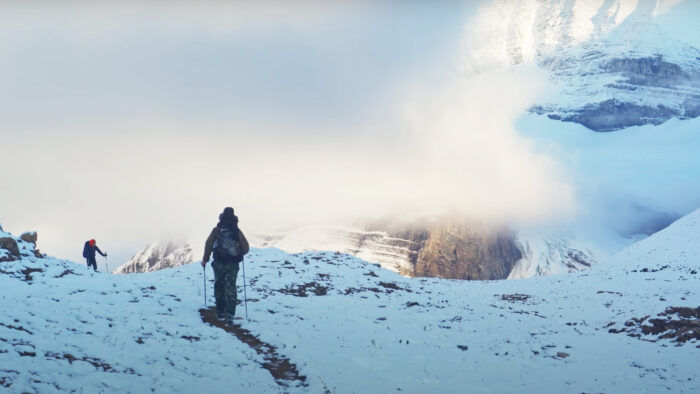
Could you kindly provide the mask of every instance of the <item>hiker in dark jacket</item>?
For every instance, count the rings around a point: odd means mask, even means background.
[[[238,227],[238,219],[234,214],[233,208],[227,207],[219,217],[219,222],[210,234],[206,241],[203,259],[201,264],[204,268],[213,252],[213,259],[212,266],[215,278],[214,292],[215,296],[217,319],[226,321],[226,324],[233,324],[237,300],[237,293],[236,282],[239,269],[239,263],[243,261],[243,256],[249,252],[249,244],[242,232]]]
[[[97,252],[101,255],[105,257],[107,256],[107,253],[103,253],[96,244],[96,242],[93,238],[85,243],[83,254],[87,261],[88,268],[93,267],[94,271],[97,271],[96,259],[95,252]]]

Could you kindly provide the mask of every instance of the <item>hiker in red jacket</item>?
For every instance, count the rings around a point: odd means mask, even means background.
[[[96,258],[95,252],[97,252],[101,255],[105,257],[107,256],[107,253],[104,253],[98,248],[94,239],[91,239],[85,243],[83,253],[83,257],[85,257],[87,261],[88,268],[93,267],[94,271],[97,271]]]

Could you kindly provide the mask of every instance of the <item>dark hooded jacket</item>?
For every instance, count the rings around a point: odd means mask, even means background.
[[[207,263],[212,253],[213,246],[220,233],[223,228],[234,230],[237,230],[238,240],[241,247],[241,253],[229,261],[224,260],[223,263],[238,263],[242,261],[245,254],[249,253],[249,244],[243,233],[238,227],[238,218],[233,214],[233,210],[228,211],[228,208],[219,217],[219,222],[215,228],[212,231],[206,241],[203,259],[202,261]],[[215,260],[219,261],[215,255]]]
[[[101,251],[97,246],[96,244],[91,246],[88,240],[85,244],[83,253],[84,257],[91,261],[94,261],[96,257],[96,252],[103,256],[107,255]]]

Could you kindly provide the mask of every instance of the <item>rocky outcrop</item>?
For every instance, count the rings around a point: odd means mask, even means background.
[[[31,243],[36,245],[38,237],[38,236],[37,232],[33,231],[29,231],[22,234],[21,233],[20,239],[21,239],[25,242]]]
[[[670,87],[681,82],[685,82],[690,80],[690,76],[678,65],[664,60],[662,55],[653,57],[633,58],[614,58],[606,61],[600,66],[601,72],[614,73],[619,73],[628,80],[622,82],[634,85],[654,86],[661,87]]]
[[[491,229],[479,226],[462,224],[437,225],[430,231],[424,246],[418,255],[414,265],[413,272],[405,272],[411,276],[419,276],[474,280],[490,280],[507,278],[515,264],[522,256],[517,246],[514,234],[508,229]]]
[[[539,105],[531,108],[531,112],[546,115],[552,119],[578,123],[594,131],[603,132],[615,131],[633,126],[659,125],[673,118],[688,119],[700,116],[700,75],[697,70],[689,68],[685,69],[677,64],[664,60],[663,56],[659,55],[655,57],[598,59],[590,61],[587,77],[592,81],[615,81],[598,87],[594,96],[611,98],[596,102],[583,102],[578,106],[564,108],[559,105]],[[597,82],[593,82],[590,86],[595,86]]]
[[[496,228],[465,221],[455,221],[451,219],[441,219],[436,221],[414,222],[405,222],[386,220],[367,226],[371,234],[384,233],[386,240],[391,240],[404,254],[406,262],[399,266],[398,272],[405,276],[416,277],[436,277],[456,279],[477,280],[506,279],[521,255],[513,233],[505,228]],[[361,242],[357,247],[361,248],[365,246]]]
[[[610,99],[599,103],[587,105],[578,110],[572,111],[572,114],[563,116],[557,115],[549,115],[550,118],[569,122],[578,123],[592,130],[600,132],[607,132],[614,131],[633,126],[654,125],[659,125],[675,117],[680,117],[680,111],[661,105],[655,107],[638,105],[631,103]]]
[[[19,248],[17,242],[14,238],[10,237],[0,237],[0,252],[5,251],[4,255],[0,253],[0,261],[11,261],[20,259],[20,253]]]
[[[521,255],[512,233],[506,229],[495,229],[468,223],[456,223],[445,221],[404,221],[391,218],[375,221],[365,225],[363,229],[338,228],[321,226],[297,229],[290,232],[264,236],[251,235],[252,244],[259,247],[276,247],[289,252],[320,251],[334,251],[353,255],[368,261],[379,263],[383,267],[410,277],[436,277],[460,279],[505,279]]]
[[[20,237],[16,237],[10,234],[0,230],[0,262],[7,261],[13,261],[20,260],[24,257],[33,256],[38,258],[42,258],[45,256],[36,249],[37,236],[37,232],[25,232]]]
[[[684,101],[676,103],[673,107],[662,104],[652,105],[614,98],[595,103],[587,104],[578,109],[566,111],[561,114],[549,114],[550,118],[579,123],[593,130],[603,132],[619,130],[630,126],[659,125],[673,118],[693,118],[700,115],[700,95],[688,95],[684,93],[678,97],[687,97]],[[700,90],[700,79],[694,77],[678,65],[664,60],[663,55],[654,57],[632,58],[614,58],[603,62],[595,73],[601,76],[608,75],[618,80],[614,83],[607,84],[602,88],[615,97],[614,91],[637,92],[643,93],[651,90],[663,95],[692,90]],[[541,107],[534,107],[533,112],[546,113],[549,112]]]

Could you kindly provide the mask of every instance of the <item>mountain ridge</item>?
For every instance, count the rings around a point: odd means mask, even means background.
[[[478,73],[491,68],[511,68],[533,63],[546,72],[554,88],[539,99],[530,111],[556,120],[578,123],[594,131],[615,131],[629,127],[649,124],[658,125],[673,118],[688,119],[700,116],[700,51],[691,37],[679,37],[670,33],[673,27],[658,17],[664,13],[672,13],[678,19],[700,17],[700,8],[690,8],[688,16],[674,4],[650,0],[631,1],[617,0],[595,3],[584,0],[565,2],[552,0],[540,2],[534,1],[516,2],[505,0],[495,0],[484,6],[473,22],[474,28],[470,30],[467,40],[468,54],[464,69],[471,73]]]

